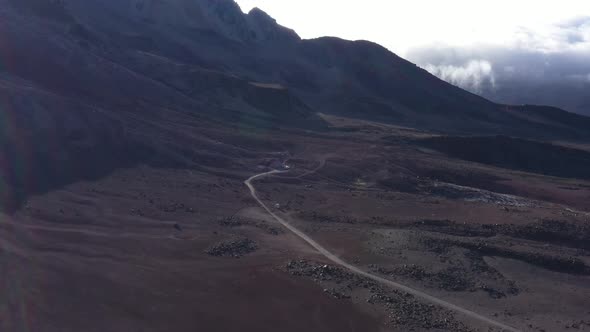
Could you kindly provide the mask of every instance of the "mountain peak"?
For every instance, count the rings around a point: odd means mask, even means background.
[[[254,7],[249,11],[247,15],[252,16],[258,15],[268,17],[266,18],[273,20],[276,24],[276,20],[275,20],[267,13],[263,10],[258,7]]]
[[[256,41],[297,41],[301,39],[295,31],[278,24],[276,20],[260,8],[256,7],[247,13],[247,18],[250,24],[250,27],[254,33]]]

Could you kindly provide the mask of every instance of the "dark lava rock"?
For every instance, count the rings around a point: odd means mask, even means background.
[[[422,242],[431,251],[437,253],[446,252],[452,247],[457,247],[466,249],[471,251],[471,255],[495,257],[501,257],[515,259],[519,260],[553,271],[572,274],[583,275],[590,275],[590,266],[587,266],[581,259],[574,257],[567,257],[534,252],[517,250],[494,245],[487,241],[479,239],[473,240],[459,240],[441,239],[430,237],[423,237]]]
[[[499,235],[503,235],[521,239],[561,245],[573,248],[586,249],[590,249],[590,225],[569,223],[564,221],[552,220],[545,219],[537,222],[524,225],[498,224],[471,224],[459,223],[448,220],[423,220],[412,224],[411,228],[444,234],[466,237],[483,237],[488,238]]]
[[[329,265],[300,260],[287,263],[286,269],[291,275],[309,278],[324,286],[337,284],[339,289],[324,288],[324,292],[335,298],[342,299],[350,299],[350,292],[356,289],[363,289],[369,292],[366,302],[379,307],[386,311],[389,318],[389,325],[402,327],[402,331],[427,330],[437,330],[467,332],[471,330],[462,323],[456,320],[453,313],[431,304],[421,302],[410,294],[388,288],[377,283],[373,280],[350,273],[342,268]]]
[[[239,227],[244,226],[251,226],[259,229],[270,235],[279,235],[285,232],[280,228],[275,227],[264,222],[259,221],[252,219],[240,217],[233,216],[231,217],[223,218],[216,221],[221,226],[231,228]]]
[[[414,280],[424,281],[432,286],[449,291],[469,291],[474,290],[474,283],[463,277],[463,272],[457,268],[449,268],[436,272],[430,272],[425,270],[425,268],[414,264],[408,264],[396,268],[391,271],[381,267],[376,267],[375,271],[383,275],[398,276],[402,276],[410,278]]]
[[[245,255],[253,252],[258,249],[258,245],[252,240],[245,238],[241,238],[243,239],[239,239],[221,242],[213,246],[206,250],[206,253],[212,256],[223,257],[230,257],[239,258]]]

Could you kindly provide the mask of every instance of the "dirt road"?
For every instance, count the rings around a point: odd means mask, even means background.
[[[249,189],[252,196],[264,210],[265,210],[277,221],[286,228],[313,247],[324,256],[335,264],[339,265],[356,274],[373,280],[382,284],[413,295],[427,301],[479,321],[500,329],[504,331],[518,332],[519,330],[497,321],[456,305],[409,287],[367,272],[344,261],[326,249],[306,234],[273,212],[257,195],[254,185],[252,184],[254,180],[277,174],[286,173],[287,171],[275,170],[255,175],[251,177],[244,182]]]

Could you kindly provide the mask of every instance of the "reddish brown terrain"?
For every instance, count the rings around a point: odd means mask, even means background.
[[[234,172],[226,169],[197,170],[140,165],[118,170],[96,180],[76,182],[43,194],[31,196],[16,213],[2,216],[2,307],[0,323],[6,331],[195,331],[263,330],[368,331],[488,330],[487,325],[354,274],[332,263],[283,227],[254,201],[243,182],[247,176],[265,171],[272,160],[292,166],[291,171],[254,181],[261,199],[277,213],[344,260],[370,273],[398,282],[525,331],[588,330],[590,210],[584,204],[590,196],[590,182],[536,175],[455,160],[430,150],[398,141],[427,135],[420,132],[347,120],[346,127],[359,129],[357,134],[334,132],[317,135],[285,133],[266,138],[295,142],[284,155],[262,154]],[[502,192],[485,189],[497,186]],[[438,179],[428,174],[437,170]]]
[[[175,0],[165,5],[157,1],[105,1],[0,0],[0,210],[0,331],[19,332],[142,331],[590,331],[590,119],[555,109],[498,105],[439,80],[374,43],[326,38],[303,40],[258,9],[244,15],[233,1]]]

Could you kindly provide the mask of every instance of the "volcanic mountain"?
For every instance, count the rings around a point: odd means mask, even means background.
[[[529,137],[536,136],[568,137],[574,139],[588,137],[588,119],[554,109],[549,117],[533,108],[498,105],[442,81],[377,44],[365,41],[350,41],[327,37],[313,40],[303,40],[293,31],[279,25],[268,15],[258,8],[245,15],[233,0],[139,0],[135,1],[97,0],[72,1],[28,0],[7,0],[8,4],[3,6],[2,17],[5,22],[5,57],[9,58],[4,70],[8,73],[57,93],[67,94],[88,102],[112,103],[122,99],[150,99],[149,104],[156,105],[171,97],[185,104],[215,100],[234,111],[249,114],[244,104],[268,113],[269,107],[282,114],[273,118],[280,121],[292,117],[312,117],[317,112],[339,114],[449,132],[494,133]],[[277,87],[268,95],[274,95],[268,101],[256,95],[270,86]],[[277,107],[280,102],[289,103],[292,107]],[[251,105],[254,98],[261,104]]]
[[[587,317],[590,230],[588,226],[590,191],[590,118],[543,106],[517,106],[497,104],[445,82],[373,42],[325,37],[306,41],[258,8],[244,14],[233,0],[0,0],[0,330],[53,332],[112,331],[487,331],[492,326],[556,331],[575,326],[590,326]]]
[[[244,14],[233,0],[1,0],[0,17],[3,23],[0,43],[1,87],[5,105],[2,157],[6,162],[3,170],[10,188],[20,188],[3,196],[19,197],[33,188],[48,187],[64,178],[101,174],[116,166],[148,159],[164,163],[196,162],[202,166],[209,158],[235,162],[236,156],[246,152],[222,140],[213,139],[204,131],[247,127],[256,129],[287,127],[320,131],[327,126],[317,113],[339,115],[449,133],[472,134],[499,134],[533,138],[583,140],[590,137],[590,119],[557,109],[499,105],[449,84],[376,44],[366,41],[351,41],[328,37],[304,41],[293,31],[280,25],[260,8]],[[166,121],[182,121],[186,127],[187,117],[203,128],[187,135],[166,129]],[[21,146],[25,169],[20,171],[13,156]]]

